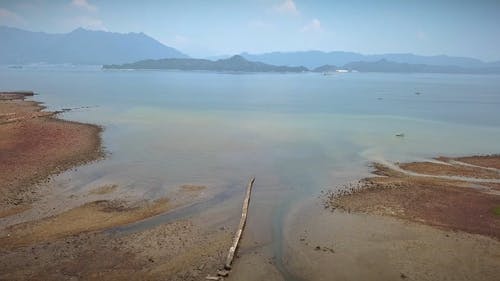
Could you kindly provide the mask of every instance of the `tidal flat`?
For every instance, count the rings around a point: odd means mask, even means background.
[[[26,104],[43,102],[33,121],[58,120],[92,129],[98,141],[88,151],[95,151],[94,156],[42,175],[25,189],[26,200],[6,208],[0,221],[2,249],[1,277],[10,280],[36,279],[63,280],[121,280],[130,276],[138,280],[199,280],[214,274],[222,266],[240,215],[244,189],[249,178],[256,176],[247,225],[229,280],[327,280],[333,276],[348,280],[377,275],[380,280],[420,279],[443,280],[449,268],[466,263],[456,274],[488,278],[497,273],[491,265],[495,263],[496,238],[486,232],[494,217],[488,217],[476,232],[458,224],[462,228],[440,227],[440,216],[418,217],[421,201],[412,199],[404,216],[396,217],[402,209],[394,195],[378,197],[391,199],[394,204],[388,206],[363,199],[332,212],[324,207],[321,191],[347,190],[361,179],[373,177],[375,162],[392,174],[405,169],[406,177],[381,176],[387,180],[387,189],[400,186],[399,181],[431,188],[435,181],[427,176],[415,181],[405,180],[416,174],[431,174],[435,176],[476,178],[465,187],[495,193],[496,167],[475,158],[469,161],[460,157],[471,155],[487,155],[499,152],[498,78],[485,75],[438,75],[348,74],[327,76],[308,74],[235,74],[140,71],[135,72],[105,71],[88,67],[36,69],[26,67],[22,69],[1,69],[0,81],[5,89],[33,89],[39,94],[25,99]],[[464,190],[465,197],[484,198],[468,190],[444,186],[444,191]],[[441,248],[440,263],[425,262],[436,253]],[[464,256],[450,254],[453,247],[461,247]],[[352,269],[347,271],[331,266],[333,257],[336,265]],[[393,189],[411,197],[412,190]],[[433,207],[454,207],[441,202]],[[476,170],[474,166],[487,165],[487,169]],[[85,145],[67,146],[85,150]],[[13,118],[8,110],[5,119]],[[54,146],[60,143],[48,138]]]

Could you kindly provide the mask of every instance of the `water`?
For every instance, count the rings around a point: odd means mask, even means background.
[[[38,66],[19,69],[0,68],[1,90],[33,90],[39,94],[35,99],[45,102],[50,110],[72,107],[91,106],[65,113],[63,118],[104,125],[103,141],[108,155],[106,159],[63,174],[55,179],[69,191],[83,191],[105,183],[116,183],[124,190],[145,198],[156,198],[182,184],[201,184],[214,188],[243,190],[249,177],[253,175],[257,178],[252,201],[253,210],[248,227],[257,241],[264,243],[268,240],[280,251],[281,224],[283,215],[293,202],[318,194],[320,190],[353,180],[369,173],[369,161],[411,161],[442,155],[452,156],[500,152],[500,76],[425,74],[373,74],[351,73],[326,76],[315,74],[230,74],[195,72],[140,71],[103,71],[96,67],[62,67]],[[404,139],[394,136],[404,132]]]

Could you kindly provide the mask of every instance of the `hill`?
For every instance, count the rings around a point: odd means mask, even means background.
[[[104,65],[103,69],[158,69],[181,70],[185,70],[189,71],[194,70],[210,71],[233,72],[304,72],[309,70],[304,67],[277,66],[258,62],[249,61],[238,54],[227,59],[220,59],[215,61],[204,59],[193,59],[187,58],[175,59],[144,60],[133,63],[117,65]]]
[[[0,27],[0,64],[21,64],[38,63],[61,64],[67,63],[72,64],[105,64],[122,63],[154,58],[186,58],[187,56],[175,49],[164,45],[143,33],[119,33],[100,31],[93,31],[80,28],[65,34],[51,34],[40,32],[34,32],[8,27]]]
[[[298,52],[275,52],[259,54],[255,54],[241,53],[242,56],[249,60],[278,65],[298,66],[302,65],[311,68],[316,68],[325,65],[335,65],[339,66],[354,62],[362,61],[369,62],[375,62],[384,59],[398,63],[419,64],[447,66],[456,66],[465,68],[482,67],[486,67],[487,64],[478,59],[463,57],[456,57],[443,55],[435,56],[423,56],[411,54],[390,54],[364,55],[359,53],[338,51],[329,52],[315,51],[300,51]]]

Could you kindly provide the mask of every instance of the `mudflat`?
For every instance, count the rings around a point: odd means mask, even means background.
[[[496,168],[500,160],[500,156],[491,155],[460,158],[438,158],[443,162],[418,162],[398,164],[396,169],[379,164],[375,164],[375,173],[378,177],[372,177],[361,180],[358,185],[349,192],[342,194],[336,194],[331,192],[326,196],[325,207],[333,209],[339,208],[343,210],[373,214],[386,215],[439,227],[445,229],[458,230],[470,233],[486,235],[500,240],[500,175],[500,171]]]
[[[102,156],[100,133],[102,129],[95,125],[67,121],[57,118],[54,112],[43,111],[44,107],[40,103],[33,101],[26,101],[24,97],[33,95],[32,93],[18,92],[0,93],[0,218],[9,215],[25,210],[36,198],[35,185],[42,181],[46,181],[49,176],[66,170],[77,165],[98,159]]]
[[[374,164],[374,176],[323,193],[318,200],[304,203],[289,214],[286,225],[287,230],[284,243],[284,250],[287,257],[284,263],[297,280],[497,280],[500,272],[500,207],[498,155],[454,158],[440,157],[427,162]]]
[[[198,280],[217,271],[231,242],[230,219],[206,219],[211,215],[205,214],[123,233],[117,227],[128,225],[201,201],[214,194],[210,187],[187,184],[180,186],[168,196],[149,200],[129,196],[115,183],[98,186],[91,190],[67,196],[58,194],[56,187],[51,185],[50,177],[66,170],[105,157],[101,145],[101,128],[95,125],[66,121],[57,117],[57,112],[44,111],[44,107],[38,102],[24,100],[28,96],[33,96],[30,92],[0,93],[0,280]]]

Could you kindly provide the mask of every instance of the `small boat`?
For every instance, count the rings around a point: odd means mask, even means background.
[[[400,133],[395,135],[397,137],[403,137],[406,135],[404,133]]]

